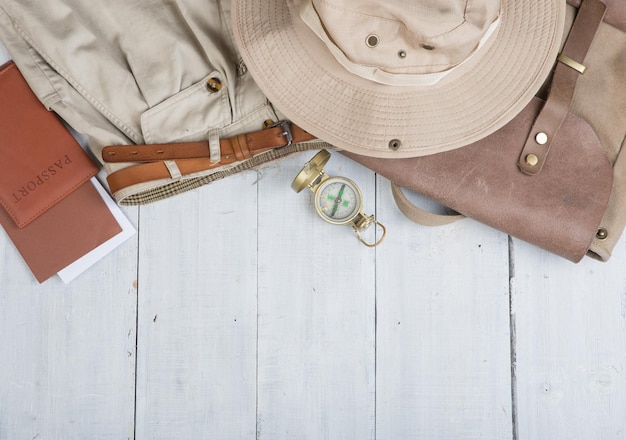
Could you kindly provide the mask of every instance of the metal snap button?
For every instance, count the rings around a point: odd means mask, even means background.
[[[536,166],[539,162],[539,159],[537,155],[533,154],[530,154],[526,156],[525,161],[528,165],[532,167]]]
[[[608,232],[607,230],[603,228],[599,228],[597,231],[596,236],[597,239],[602,240],[606,240],[608,237]]]
[[[539,132],[536,136],[535,139],[538,145],[545,145],[548,141],[548,136],[547,134],[543,132]]]
[[[407,52],[404,50],[400,50],[398,53],[398,57],[402,59],[405,59],[407,56]]]

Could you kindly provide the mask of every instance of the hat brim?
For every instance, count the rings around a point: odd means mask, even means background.
[[[490,42],[468,61],[460,66],[435,85],[418,87],[385,85],[364,79],[344,69],[314,33],[302,21],[298,13],[299,0],[233,0],[232,15],[235,38],[243,60],[261,89],[280,112],[313,135],[338,147],[359,154],[377,157],[413,157],[451,150],[474,142],[492,133],[507,123],[522,110],[537,92],[552,70],[562,40],[565,17],[566,0],[503,0],[499,27]],[[399,142],[400,148],[390,149],[391,142]]]

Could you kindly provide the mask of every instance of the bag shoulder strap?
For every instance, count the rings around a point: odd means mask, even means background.
[[[401,212],[410,220],[422,226],[444,226],[465,218],[465,216],[457,213],[448,215],[444,214],[436,214],[428,211],[417,206],[410,201],[398,184],[392,182],[391,186],[392,194],[397,205]]]

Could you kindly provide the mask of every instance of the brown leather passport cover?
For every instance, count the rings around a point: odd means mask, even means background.
[[[97,173],[98,169],[54,113],[47,111],[31,90],[14,63],[11,62],[0,68],[0,202],[19,228],[23,227]]]
[[[36,278],[41,283],[109,239],[121,232],[121,228],[91,182],[86,182],[24,228],[18,228],[6,211],[0,208],[0,222]]]
[[[42,282],[120,232],[121,228],[89,179],[99,170],[54,113],[47,111],[33,93],[13,62],[0,67],[0,203],[0,222],[37,279]]]

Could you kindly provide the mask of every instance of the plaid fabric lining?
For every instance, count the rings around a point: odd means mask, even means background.
[[[336,148],[325,142],[306,142],[291,145],[286,147],[278,148],[258,155],[231,168],[219,171],[200,177],[179,180],[165,185],[136,193],[119,201],[119,205],[129,206],[147,204],[168,198],[202,186],[235,174],[244,171],[258,167],[266,163],[283,158],[295,153],[311,150],[328,149]]]

